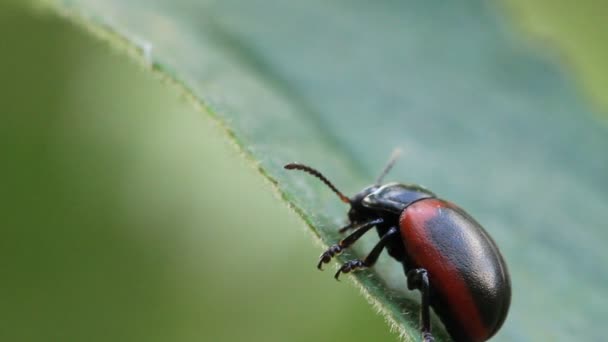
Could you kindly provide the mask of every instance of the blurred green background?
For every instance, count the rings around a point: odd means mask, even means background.
[[[199,112],[172,87],[166,85],[129,59],[59,18],[4,2],[0,4],[0,97],[3,107],[0,119],[0,167],[2,234],[0,241],[0,341],[394,341],[398,339],[349,282],[336,283],[329,272],[321,274],[314,267],[320,248],[315,247],[302,222],[274,197],[267,182],[236,151],[215,122]],[[542,1],[512,1],[511,9],[523,18],[522,27],[540,32],[550,39],[564,37],[566,52],[591,46],[587,54],[563,55],[601,105],[602,86],[607,78],[603,68],[597,68],[606,51],[603,45],[586,44],[583,32],[604,32],[593,28],[601,17],[577,16],[579,30],[558,30],[572,25],[572,21],[558,19],[571,10],[567,7],[550,7]],[[553,16],[541,16],[544,5]],[[602,13],[595,4],[588,13]]]
[[[329,272],[322,274],[314,268],[321,249],[314,245],[302,222],[274,196],[268,183],[236,152],[214,121],[196,111],[177,91],[69,23],[50,15],[38,15],[3,2],[0,6],[0,96],[3,107],[0,119],[0,164],[2,235],[0,242],[0,341],[394,341],[398,339],[349,281],[336,282]]]

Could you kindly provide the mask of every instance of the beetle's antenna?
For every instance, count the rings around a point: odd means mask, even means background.
[[[292,170],[300,170],[308,173],[320,179],[324,183],[338,195],[342,202],[349,204],[351,203],[349,198],[342,193],[323,175],[315,169],[309,166],[298,163],[289,163],[284,166],[285,169]]]
[[[391,170],[395,163],[397,161],[401,154],[401,149],[397,148],[392,152],[392,153],[387,164],[375,183],[377,185],[381,185],[381,183],[383,179],[388,173]]]

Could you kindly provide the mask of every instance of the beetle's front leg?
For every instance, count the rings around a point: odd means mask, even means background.
[[[366,222],[353,229],[357,229],[348,236],[336,244],[329,247],[325,252],[321,254],[317,267],[318,269],[322,270],[322,264],[327,263],[336,255],[341,253],[345,249],[352,245],[354,243],[362,236],[372,228],[377,225],[385,221],[381,218],[377,218]]]

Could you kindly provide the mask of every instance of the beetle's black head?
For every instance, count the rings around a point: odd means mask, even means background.
[[[367,196],[377,190],[380,187],[377,185],[372,185],[365,188],[350,198],[350,203],[351,207],[348,213],[348,217],[351,223],[354,224],[360,223],[366,221],[375,216],[375,211],[364,206],[363,201]]]

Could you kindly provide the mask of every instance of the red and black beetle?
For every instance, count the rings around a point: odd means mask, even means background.
[[[318,171],[308,166],[297,163],[286,164],[285,168],[305,171],[317,177],[333,190],[343,202],[351,205],[348,215],[349,223],[339,231],[354,230],[351,234],[328,248],[321,256],[317,268],[350,246],[374,226],[381,239],[364,260],[351,260],[342,265],[335,275],[336,279],[342,274],[373,266],[384,248],[393,258],[402,263],[407,279],[407,285],[410,290],[418,289],[421,293],[420,325],[424,342],[433,341],[430,324],[429,307],[433,308],[454,341],[486,341],[500,329],[508,313],[511,297],[511,286],[506,264],[496,244],[483,227],[462,209],[450,202],[437,198],[435,194],[418,185],[391,183],[381,185],[382,180],[397,159],[395,155],[388,164],[375,184],[367,187],[351,198],[344,195],[326,178]]]

